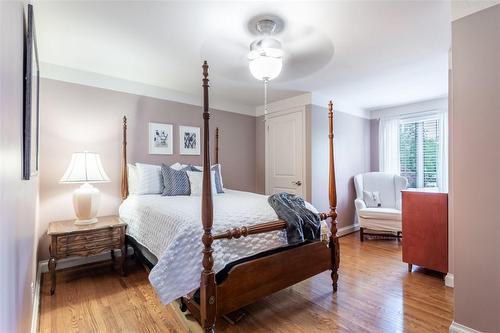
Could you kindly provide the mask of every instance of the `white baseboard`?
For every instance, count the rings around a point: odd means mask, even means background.
[[[450,273],[447,273],[444,280],[445,280],[445,286],[449,287],[454,288],[454,275]]]
[[[340,237],[354,232],[358,231],[360,227],[359,224],[355,224],[344,227],[343,227],[337,230],[337,234],[339,238]]]
[[[452,333],[481,333],[481,332],[463,325],[461,324],[459,324],[454,321],[453,321],[449,328],[449,332]]]
[[[39,323],[39,318],[40,300],[41,278],[41,264],[39,261],[37,268],[35,284],[34,289],[33,308],[32,310],[31,333],[38,333]]]

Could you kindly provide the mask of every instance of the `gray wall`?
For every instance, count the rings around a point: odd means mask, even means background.
[[[500,4],[493,7],[452,22],[452,108],[450,114],[451,151],[450,166],[451,170],[450,185],[450,204],[453,210],[450,215],[454,228],[454,294],[455,298],[454,317],[455,322],[482,332],[500,332],[500,229],[498,207],[500,201],[498,191],[500,187],[500,152],[498,145],[500,137]]]
[[[33,300],[32,287],[35,281],[36,267],[36,214],[38,195],[38,180],[36,176],[30,181],[22,181],[22,126],[23,90],[23,3],[18,1],[11,2],[0,2],[0,251],[1,255],[0,264],[0,332],[30,332]]]
[[[255,161],[256,167],[256,193],[265,194],[265,127],[264,116],[260,116],[255,118],[256,128],[256,157]]]
[[[338,228],[347,227],[355,223],[355,209],[354,205],[355,193],[353,175],[370,171],[370,120],[351,115],[340,111],[334,111],[334,135],[335,167],[337,194]],[[328,200],[328,132],[327,109],[313,104],[311,116],[311,181],[312,204],[321,211],[328,211],[329,207]]]
[[[380,120],[378,119],[371,119],[370,122],[370,171],[380,171],[379,168],[379,126]]]
[[[41,122],[40,226],[40,258],[48,258],[48,243],[45,234],[48,223],[53,220],[73,218],[74,214],[71,202],[71,193],[78,185],[61,184],[57,183],[68,165],[72,152],[85,150],[98,152],[101,156],[104,167],[111,179],[111,183],[97,184],[102,193],[100,215],[116,214],[120,203],[120,173],[121,117],[126,114],[129,123],[128,144],[129,162],[163,163],[170,164],[177,162],[201,164],[201,156],[179,156],[178,125],[202,126],[202,111],[200,107],[174,102],[53,80],[42,79],[41,108],[43,112]],[[255,183],[256,126],[255,117],[211,109],[211,151],[214,158],[215,127],[220,128],[219,160],[222,165],[224,185],[229,188],[251,191],[255,191]],[[174,155],[149,155],[147,137],[149,121],[169,123],[174,125]]]

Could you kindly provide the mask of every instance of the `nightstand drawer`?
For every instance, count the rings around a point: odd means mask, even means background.
[[[109,228],[107,229],[103,229],[90,232],[81,233],[66,235],[61,235],[57,237],[57,241],[58,247],[61,245],[74,245],[92,243],[99,243],[105,240],[113,239],[114,240],[120,240],[121,234],[121,228]]]
[[[121,245],[121,241],[119,239],[115,240],[107,239],[102,241],[83,244],[57,244],[56,256],[60,258],[62,257],[75,256],[88,256],[95,255],[115,249],[119,249]]]

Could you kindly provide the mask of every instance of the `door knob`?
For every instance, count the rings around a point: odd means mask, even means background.
[[[301,184],[303,183],[299,180],[300,181],[292,181],[292,184],[299,186],[303,185]]]

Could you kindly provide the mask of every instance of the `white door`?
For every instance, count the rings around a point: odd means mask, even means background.
[[[305,193],[304,174],[305,162],[305,120],[304,111],[288,113],[280,115],[272,115],[266,121],[266,194],[272,194],[282,192],[293,193],[304,197]]]

